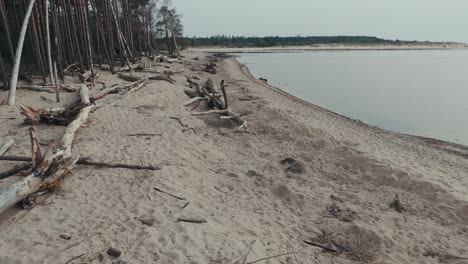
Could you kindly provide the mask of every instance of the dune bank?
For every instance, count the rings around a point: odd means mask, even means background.
[[[153,80],[136,92],[123,96],[116,94],[98,102],[86,126],[80,129],[73,146],[73,152],[100,161],[160,165],[162,170],[148,171],[78,166],[66,180],[60,190],[38,200],[33,208],[27,210],[11,209],[0,217],[0,263],[96,263],[390,263],[465,263],[462,257],[468,257],[468,150],[463,146],[389,132],[349,119],[295,98],[252,77],[235,59],[197,51],[185,52],[185,62],[154,66],[176,71],[183,67],[186,72],[173,76],[175,84]],[[187,77],[201,83],[211,77],[216,83],[225,80],[232,110],[248,122],[247,130],[240,130],[229,120],[221,120],[218,115],[197,116],[191,115],[191,107],[181,106],[189,99],[184,93]],[[0,140],[14,139],[16,143],[7,155],[31,155],[27,128],[16,108],[0,105]],[[53,95],[19,90],[18,102],[38,107],[51,107],[40,96],[53,99]],[[43,142],[59,137],[64,129],[60,127],[37,125],[38,135]],[[124,82],[104,71],[99,79],[108,86]],[[204,64],[216,59],[217,75],[203,72]],[[204,219],[206,223],[189,223],[178,221],[180,217]],[[17,163],[0,161],[0,172],[9,169]],[[0,188],[18,180],[18,176],[0,180]],[[106,253],[111,246],[122,252],[118,258]],[[95,95],[102,89],[98,83],[91,91]],[[64,100],[71,101],[77,94],[68,94]],[[0,92],[0,101],[8,94]]]

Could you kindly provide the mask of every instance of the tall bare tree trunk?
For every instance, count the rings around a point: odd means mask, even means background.
[[[9,26],[7,19],[7,16],[4,9],[3,0],[2,3],[0,6],[0,15],[2,19],[3,25],[5,32],[7,40],[9,54],[12,62],[14,62],[14,53],[11,37]]]
[[[174,48],[174,52],[177,53],[178,53],[178,47],[175,34],[174,31],[172,31],[172,35]]]
[[[35,1],[36,0],[31,0],[25,15],[21,31],[15,56],[15,59],[13,67],[11,83],[10,84],[10,88],[8,104],[11,105],[15,105],[16,90],[20,65],[23,46],[26,33],[26,31]]]
[[[52,60],[51,51],[50,33],[49,16],[48,8],[49,4],[49,0],[46,0],[45,3],[45,13],[46,33],[47,51],[48,63],[49,69],[50,83],[54,83]]]

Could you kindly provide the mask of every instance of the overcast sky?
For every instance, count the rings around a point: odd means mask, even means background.
[[[411,40],[456,41],[468,42],[468,0],[281,0],[174,0],[174,6],[182,13],[186,36],[207,36],[223,34],[228,35],[260,36],[281,35],[279,36],[310,35],[366,35],[394,39]]]

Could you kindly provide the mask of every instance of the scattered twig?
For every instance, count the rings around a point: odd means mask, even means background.
[[[324,245],[319,244],[312,241],[310,241],[304,240],[303,242],[308,245],[309,245],[321,248],[323,249],[334,253],[338,251],[337,250],[330,247],[328,247]]]
[[[186,203],[181,209],[185,209],[190,203],[190,201]]]
[[[179,200],[186,200],[185,198],[177,196],[162,190],[156,187],[152,188],[157,191],[168,195]]]
[[[164,134],[158,133],[139,133],[137,134],[127,134],[127,136],[137,136],[135,137],[140,136],[161,136]]]
[[[86,254],[83,254],[73,257],[66,262],[64,263],[67,264],[71,262],[76,259],[80,258]]]
[[[14,143],[14,141],[15,140],[11,139],[9,140],[4,144],[0,146],[0,156],[2,156]]]
[[[261,258],[263,259],[258,259],[258,260],[246,263],[246,264],[250,264],[257,263],[261,261],[267,260],[283,256],[297,253],[295,252],[288,252],[286,253],[285,253],[269,257]]]
[[[196,223],[199,224],[203,223],[207,223],[207,220],[203,218],[189,217],[185,217],[181,216],[180,218],[179,216],[177,220],[180,222]]]
[[[188,125],[183,123],[181,119],[182,118],[176,117],[170,116],[172,117],[168,117],[170,118],[178,121],[181,126],[184,127],[188,127]]]
[[[255,244],[256,240],[255,238],[250,244],[249,247],[249,249],[243,260],[242,264],[245,264],[250,253],[253,249],[253,245]]]

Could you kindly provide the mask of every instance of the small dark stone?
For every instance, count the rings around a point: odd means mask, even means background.
[[[71,238],[72,237],[67,235],[61,234],[59,237],[65,240],[70,240]]]
[[[334,203],[328,205],[326,209],[329,217],[331,217],[347,223],[352,222],[357,218],[357,214],[353,211],[348,208],[341,208],[338,204]]]
[[[343,201],[341,198],[332,194],[331,193],[330,198],[331,200],[336,201],[342,203]]]
[[[398,195],[396,195],[393,201],[390,205],[390,208],[396,209],[394,210],[400,213],[402,213],[404,210],[404,208],[402,204]]]
[[[281,164],[287,166],[286,171],[287,172],[295,173],[296,174],[301,174],[305,173],[305,170],[302,164],[298,161],[292,158],[286,158],[281,161]]]
[[[259,80],[266,82],[267,82],[269,81],[265,78],[259,78]]]
[[[155,218],[139,218],[138,220],[143,224],[147,226],[151,226],[149,227],[153,226],[154,222],[155,222]]]
[[[107,253],[110,256],[115,257],[119,257],[121,255],[121,251],[115,248],[111,247],[107,250],[106,254]]]
[[[233,173],[227,173],[227,176],[233,178],[239,178],[239,176],[237,174]]]
[[[246,176],[251,177],[260,176],[257,172],[253,170],[249,170],[248,172],[247,170]]]

